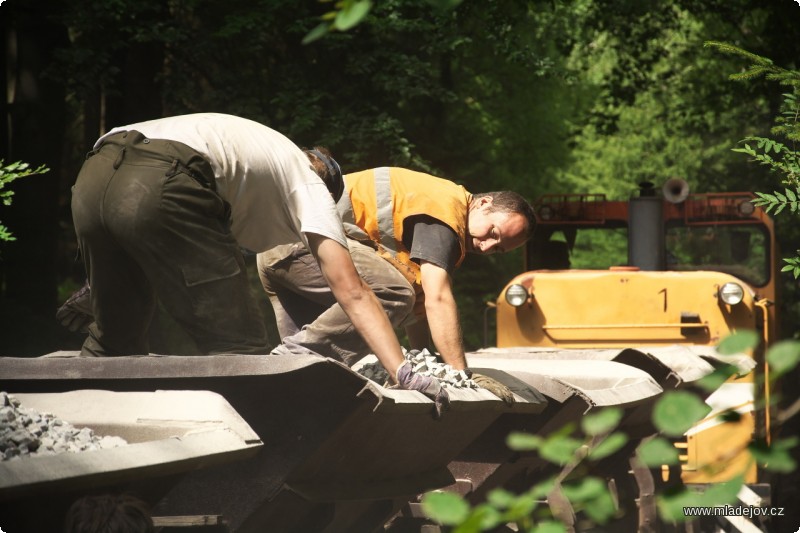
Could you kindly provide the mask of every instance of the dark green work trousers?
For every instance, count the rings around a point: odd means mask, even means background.
[[[268,353],[266,330],[263,319],[252,295],[242,254],[229,228],[230,205],[216,193],[214,175],[209,163],[193,149],[179,142],[145,138],[140,132],[130,131],[112,136],[90,154],[80,172],[73,190],[72,204],[73,220],[89,278],[95,321],[83,346],[82,354],[98,356],[148,354],[148,330],[158,299],[167,311],[192,337],[201,353]]]

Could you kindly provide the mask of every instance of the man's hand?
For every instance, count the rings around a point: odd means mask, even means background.
[[[56,317],[60,324],[73,332],[87,332],[89,326],[94,320],[91,302],[91,295],[88,280],[82,288],[71,295],[61,307],[57,310]]]
[[[449,408],[449,395],[444,387],[438,379],[413,372],[411,363],[407,360],[397,369],[396,381],[401,389],[414,390],[420,392],[433,400],[435,404],[435,419],[441,418],[443,412]]]
[[[506,386],[494,379],[484,375],[476,373],[472,373],[471,379],[481,388],[485,389],[504,401],[508,405],[513,405],[515,402],[514,396],[511,390]]]

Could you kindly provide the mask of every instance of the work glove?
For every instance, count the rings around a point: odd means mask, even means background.
[[[449,407],[449,395],[443,385],[437,378],[416,373],[413,370],[410,361],[405,361],[398,369],[396,375],[396,381],[401,389],[410,390],[415,390],[432,399],[435,405],[435,412],[434,417],[438,420]]]
[[[478,387],[485,389],[504,401],[509,406],[515,404],[515,399],[513,393],[507,386],[496,380],[485,375],[473,372],[471,378]]]
[[[56,311],[56,318],[60,324],[73,332],[88,332],[88,327],[94,320],[91,302],[91,296],[89,282],[87,281],[84,286],[70,296],[60,308]]]

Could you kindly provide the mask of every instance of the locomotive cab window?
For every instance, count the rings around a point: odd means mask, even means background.
[[[547,235],[541,235],[534,238],[527,248],[527,262],[529,270],[548,269],[554,270],[577,269],[607,269],[612,266],[626,265],[628,258],[627,244],[628,238],[626,227],[604,227],[579,228],[575,227],[554,230]]]
[[[666,260],[668,270],[686,271],[707,270],[729,273],[757,286],[763,286],[769,282],[770,275],[769,264],[770,255],[768,235],[760,225],[723,225],[671,226],[666,229]]]

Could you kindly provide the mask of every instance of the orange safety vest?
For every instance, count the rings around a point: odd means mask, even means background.
[[[409,216],[426,215],[434,218],[450,227],[458,237],[461,254],[455,266],[459,266],[465,257],[468,207],[472,195],[463,187],[450,181],[422,173],[395,167],[382,167],[345,175],[345,192],[337,205],[347,235],[356,240],[372,240],[379,254],[394,265],[415,287],[417,294],[421,293],[421,277],[419,265],[410,259],[410,253],[403,243],[404,222]]]

